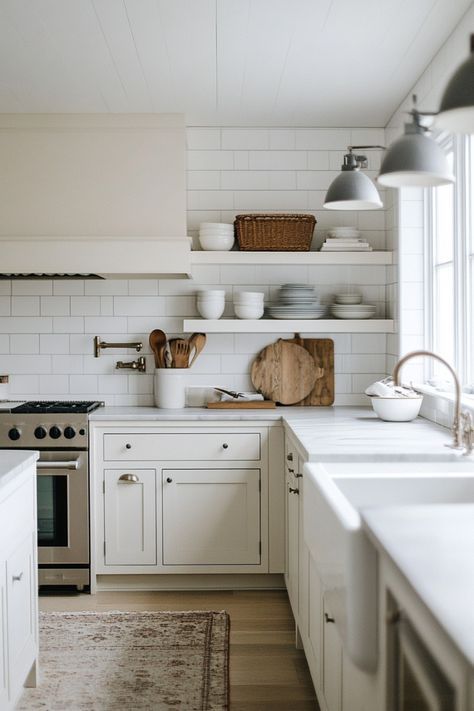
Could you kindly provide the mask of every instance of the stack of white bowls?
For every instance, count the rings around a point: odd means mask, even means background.
[[[225,290],[207,290],[205,291],[199,291],[197,295],[197,309],[202,318],[207,319],[219,319],[223,314],[225,307]]]
[[[333,227],[328,230],[327,235],[329,238],[346,239],[356,239],[360,238],[361,234],[359,229],[355,227],[351,226],[342,226],[338,227]]]
[[[225,223],[217,223],[205,222],[200,224],[199,240],[202,250],[209,251],[228,251],[232,249],[235,240],[234,235],[234,228],[233,224]]]
[[[239,292],[234,295],[234,311],[236,316],[240,319],[259,319],[263,316],[264,310],[264,294],[260,292]]]

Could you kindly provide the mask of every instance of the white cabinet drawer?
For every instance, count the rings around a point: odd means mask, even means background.
[[[128,434],[116,434],[110,433],[104,434],[104,461],[162,461],[166,460],[185,461],[209,460],[218,462],[233,461],[260,461],[261,453],[260,434],[255,432],[245,433],[182,432],[157,434],[148,433]]]

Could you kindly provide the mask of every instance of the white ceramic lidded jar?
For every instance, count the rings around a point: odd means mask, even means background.
[[[186,373],[189,370],[185,368],[156,368],[154,376],[154,396],[155,406],[159,408],[170,409],[180,409],[185,407],[186,379]]]

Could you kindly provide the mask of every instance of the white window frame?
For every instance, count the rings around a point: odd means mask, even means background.
[[[470,263],[474,263],[474,235],[472,235],[472,220],[474,207],[471,203],[472,176],[474,155],[473,145],[469,137],[440,134],[435,138],[444,150],[454,150],[454,169],[456,180],[454,188],[454,247],[453,251],[455,292],[454,299],[454,344],[455,360],[452,364],[459,375],[461,382],[464,386],[474,385],[474,336],[472,324],[471,284]],[[434,189],[425,189],[425,218],[424,222],[425,254],[425,322],[426,348],[434,350],[434,314],[436,307],[436,301],[434,285],[435,268],[434,259],[435,227],[433,220],[436,199]],[[427,379],[433,376],[434,363],[426,358],[425,375]]]

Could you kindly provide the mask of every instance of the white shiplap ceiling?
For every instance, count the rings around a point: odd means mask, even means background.
[[[248,125],[383,126],[471,4],[471,0],[0,0],[0,112],[185,112],[188,125]]]

